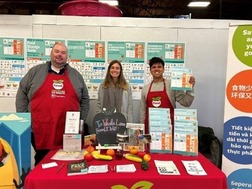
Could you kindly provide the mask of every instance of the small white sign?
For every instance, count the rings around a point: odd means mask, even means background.
[[[65,130],[65,134],[78,134],[80,129],[80,112],[68,111],[67,113],[66,111],[66,115]]]

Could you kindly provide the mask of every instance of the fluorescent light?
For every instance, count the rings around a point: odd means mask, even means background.
[[[118,1],[116,0],[99,0],[99,2],[104,3],[106,3],[113,6],[117,6],[118,5]]]
[[[211,3],[207,1],[193,1],[194,2],[190,2],[188,5],[188,7],[206,7]]]

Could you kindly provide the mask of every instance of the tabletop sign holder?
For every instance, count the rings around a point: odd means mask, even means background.
[[[197,156],[198,154],[198,126],[197,113],[197,109],[190,109],[187,108],[183,109],[174,109],[174,137],[173,141],[174,145],[173,153],[176,154],[192,156]]]
[[[79,134],[80,128],[80,112],[74,111],[67,111],[66,113],[65,132],[63,135],[63,151],[81,151],[81,146],[82,148],[81,141],[81,134]]]
[[[111,148],[116,149],[121,148],[118,144],[117,138],[118,134],[120,135],[124,135],[126,131],[126,120],[125,116],[121,113],[115,112],[115,109],[112,109],[108,111],[105,110],[100,113],[99,113],[94,116],[93,123],[95,130],[97,143],[100,145],[96,146],[100,149],[106,149]]]
[[[168,108],[149,108],[149,128],[150,134],[152,137],[152,141],[150,145],[150,152],[153,153],[172,153],[173,139],[172,132],[173,132],[170,115],[170,109]]]

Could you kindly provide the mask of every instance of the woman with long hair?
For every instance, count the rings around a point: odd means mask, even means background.
[[[104,108],[107,110],[115,109],[116,111],[117,112],[122,113],[125,117],[127,122],[129,123],[133,121],[132,119],[133,115],[133,108],[132,91],[131,87],[124,77],[121,63],[117,60],[114,60],[110,62],[110,63],[107,70],[106,76],[103,82],[99,87],[97,104],[98,108],[98,112],[101,112]]]

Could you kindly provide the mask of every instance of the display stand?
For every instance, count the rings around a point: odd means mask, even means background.
[[[102,150],[113,149],[120,150],[123,148],[118,144],[111,144],[103,145],[103,146],[100,144],[99,143],[96,147],[96,150]]]
[[[150,152],[153,153],[172,153],[172,126],[170,116],[170,109],[168,108],[149,108],[149,129],[151,137],[152,137],[152,141],[150,145]]]
[[[175,109],[174,112],[174,148],[173,153],[175,154],[188,155],[197,156],[198,154],[198,127],[197,114],[197,110],[195,109]]]

